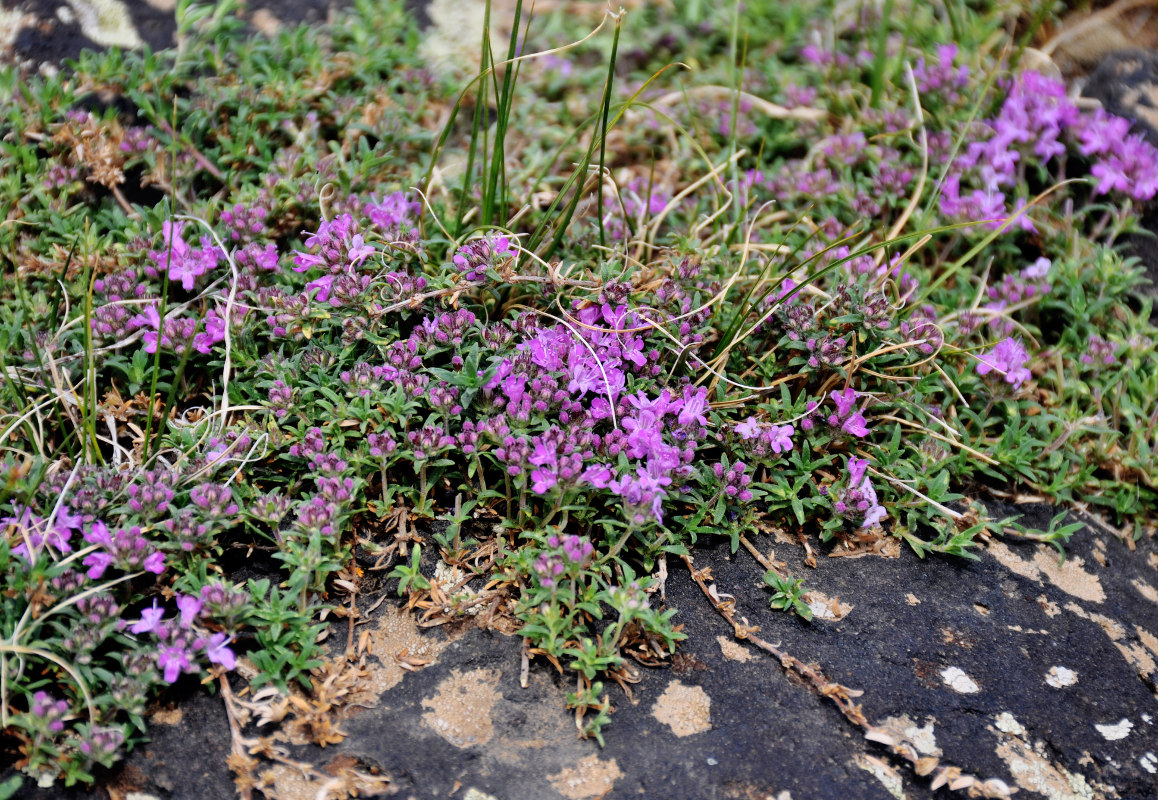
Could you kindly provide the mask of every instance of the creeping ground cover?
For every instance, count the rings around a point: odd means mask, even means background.
[[[1158,151],[1124,121],[1073,95],[1032,44],[1042,18],[1003,4],[977,11],[955,3],[894,14],[757,0],[709,16],[699,5],[583,13],[490,5],[474,64],[434,70],[401,3],[360,0],[337,25],[250,40],[234,20],[232,4],[178,4],[182,45],[172,52],[88,54],[53,78],[4,73],[0,145],[0,489],[0,717],[7,759],[30,777],[88,783],[146,738],[149,704],[176,685],[201,682],[238,707],[226,675],[249,681],[269,722],[285,695],[316,699],[356,657],[353,622],[374,602],[360,590],[377,576],[429,625],[463,619],[520,633],[530,667],[566,674],[579,732],[597,738],[640,669],[664,664],[680,647],[679,610],[664,603],[664,576],[692,564],[697,542],[720,536],[752,552],[772,533],[801,542],[806,557],[873,552],[968,558],[985,538],[1011,535],[1063,546],[1078,524],[1032,530],[986,511],[987,498],[1047,500],[1139,538],[1150,534],[1158,500],[1158,368],[1140,270],[1116,245],[1158,191]],[[767,602],[807,621],[807,571],[764,559]],[[230,765],[249,792],[255,752],[240,751]],[[324,744],[341,731],[313,719],[309,730]],[[268,742],[262,756],[289,758]]]

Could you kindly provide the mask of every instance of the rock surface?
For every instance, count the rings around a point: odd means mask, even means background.
[[[696,548],[696,568],[709,567],[718,593],[734,597],[737,616],[761,628],[760,635],[838,683],[865,692],[855,700],[878,734],[907,740],[930,768],[953,765],[999,793],[1001,785],[1050,800],[1154,797],[1158,776],[1158,551],[1152,540],[1130,547],[1110,531],[1089,527],[1075,534],[1064,563],[1053,549],[1033,542],[994,541],[984,548],[978,561],[919,559],[906,550],[891,558],[825,559],[806,573],[799,548],[762,538],[756,545],[805,575],[817,615],[811,624],[769,608],[760,565],[743,549],[732,555],[724,542]],[[665,593],[688,637],[665,667],[639,667],[629,695],[613,684],[607,690],[615,709],[603,746],[579,738],[563,698],[573,687],[543,661],[532,662],[523,688],[520,639],[467,622],[421,630],[409,613],[386,600],[365,623],[368,677],[357,682],[356,702],[336,714],[344,739],[328,748],[288,743],[294,757],[335,775],[335,765],[353,764],[389,779],[389,791],[406,798],[466,797],[523,800],[606,798],[929,798],[953,795],[924,779],[845,719],[834,705],[787,675],[774,658],[738,640],[680,563],[670,565]],[[26,794],[30,798],[126,796],[131,791],[177,800],[230,796],[229,731],[222,699],[199,693],[153,720],[154,742],[134,752],[123,767],[94,792],[65,792],[58,787]],[[314,797],[324,784],[284,768],[270,772],[270,798]],[[1037,505],[1024,510],[1044,525],[1053,509]],[[287,739],[271,726],[247,732]],[[398,665],[427,663],[409,672]]]

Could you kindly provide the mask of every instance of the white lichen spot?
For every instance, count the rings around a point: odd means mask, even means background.
[[[1152,774],[1158,774],[1158,757],[1152,752],[1148,751],[1138,760],[1143,769]]]
[[[486,793],[471,786],[463,796],[463,800],[499,800],[494,796]]]
[[[940,756],[942,753],[936,742],[933,720],[929,720],[924,727],[919,727],[914,724],[904,728],[905,736],[916,748],[920,754],[928,756]]]
[[[1077,673],[1063,666],[1054,666],[1047,672],[1045,680],[1047,684],[1055,688],[1064,688],[1075,685],[1078,680]]]
[[[1003,712],[997,716],[995,724],[998,730],[1013,735],[1024,738],[1027,732],[1026,730],[1010,712]]]
[[[1149,725],[1153,725],[1153,717],[1146,713],[1141,713],[1141,719]]]
[[[897,800],[906,800],[903,779],[898,770],[882,759],[865,754],[857,754],[854,759],[858,767],[876,777],[891,796]]]
[[[1095,724],[1094,726],[1103,737],[1108,741],[1114,741],[1123,739],[1127,737],[1134,726],[1128,718],[1124,718],[1115,724],[1103,725]]]
[[[118,47],[132,49],[141,47],[143,43],[132,21],[132,17],[123,0],[68,0],[69,4],[86,36],[94,42],[103,47]]]
[[[957,667],[949,667],[941,672],[944,683],[955,691],[963,694],[976,693],[980,691],[980,686],[962,670]]]
[[[831,598],[820,591],[810,591],[801,597],[808,605],[813,614],[813,618],[817,620],[838,621],[844,618],[854,607],[850,604],[841,602],[839,597]]]
[[[1053,800],[1096,800],[1101,797],[1080,773],[1072,773],[1062,767],[1051,762],[1046,755],[1044,743],[1038,741],[1034,747],[1016,735],[999,735],[999,743],[995,753],[1005,762],[1018,787]]]

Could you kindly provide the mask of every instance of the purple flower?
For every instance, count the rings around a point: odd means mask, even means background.
[[[115,559],[109,553],[99,551],[86,556],[82,563],[89,568],[85,574],[92,580],[99,580],[108,568],[113,564]]]
[[[348,250],[348,255],[352,266],[356,266],[369,257],[374,254],[375,250],[373,246],[366,244],[361,234],[357,234],[352,237]]]
[[[689,425],[693,423],[703,426],[707,425],[708,421],[705,415],[710,408],[707,399],[708,393],[705,387],[689,387],[684,388],[682,396],[683,405],[679,412],[677,419],[680,425]]]
[[[164,560],[164,554],[159,551],[154,551],[143,560],[143,569],[148,572],[155,574],[161,574],[165,571]]]
[[[849,387],[840,392],[836,391],[831,391],[830,396],[837,408],[838,415],[843,418],[850,414],[857,398],[857,393]]]
[[[232,637],[224,633],[219,632],[211,635],[205,645],[205,653],[210,662],[224,667],[228,670],[234,669],[236,662],[235,654],[227,645],[232,641]]]
[[[174,222],[166,221],[162,223],[163,247],[158,251],[150,251],[149,255],[156,268],[153,272],[159,272],[168,267],[169,280],[180,281],[184,290],[191,291],[197,278],[216,268],[222,252],[213,245],[208,237],[201,237],[201,248],[192,248],[182,237],[184,222],[180,221]]]
[[[863,459],[855,457],[850,457],[847,464],[848,478],[848,486],[855,486],[861,482],[866,474],[868,463],[867,459]]]
[[[0,519],[0,535],[14,528],[19,543],[11,549],[13,554],[25,559],[29,558],[29,544],[33,549],[45,546],[63,553],[71,552],[72,548],[69,542],[73,532],[81,526],[81,515],[72,514],[67,507],[63,507],[57,515],[55,523],[51,530],[47,530],[48,520],[33,514],[29,506],[16,506],[17,515]]]
[[[761,427],[754,416],[750,416],[743,422],[739,423],[734,426],[734,432],[746,441],[755,438],[761,434]]]
[[[795,428],[791,425],[785,425],[781,426],[771,426],[770,430],[764,435],[767,437],[769,448],[775,453],[780,453],[790,451],[793,445],[792,437],[795,433]]]
[[[1053,262],[1049,259],[1044,257],[1039,257],[1032,265],[1022,270],[1022,274],[1025,278],[1034,279],[1047,278]]]
[[[129,629],[131,633],[135,634],[150,633],[156,633],[164,615],[164,609],[158,607],[156,599],[154,599],[152,607],[148,608],[142,610],[141,618],[131,625]]]
[[[184,644],[180,642],[160,645],[156,657],[158,666],[162,669],[164,680],[168,683],[174,683],[182,672],[193,672],[194,668]]]
[[[868,435],[869,431],[866,424],[866,420],[862,413],[858,411],[847,418],[843,423],[841,428],[844,432],[859,437],[864,437]]]
[[[1006,383],[1011,384],[1015,389],[1019,388],[1031,377],[1031,373],[1025,366],[1029,356],[1023,345],[1017,340],[1011,337],[998,343],[991,351],[978,357],[977,373],[981,375],[985,375],[993,371],[1003,376]]]
[[[180,624],[182,628],[189,628],[196,619],[202,608],[202,601],[198,598],[194,596],[178,594],[177,597],[177,604],[180,615]]]
[[[611,469],[604,465],[592,465],[585,469],[582,476],[582,480],[596,488],[601,489],[607,488],[613,480],[615,474]]]

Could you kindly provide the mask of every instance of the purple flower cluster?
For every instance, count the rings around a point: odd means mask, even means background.
[[[780,425],[760,422],[753,416],[749,416],[745,421],[735,424],[732,429],[734,433],[740,440],[740,446],[752,456],[759,458],[767,458],[771,456],[789,452],[793,446],[792,436],[797,432],[792,424]]]
[[[156,353],[158,346],[177,355],[183,355],[190,344],[198,353],[209,354],[214,346],[225,339],[226,327],[224,320],[219,316],[216,310],[211,310],[206,314],[202,326],[195,317],[169,315],[162,321],[156,303],[151,303],[144,308],[142,313],[130,321],[133,326],[147,328],[142,337],[146,344],[145,351],[150,354]]]
[[[374,247],[366,243],[353,216],[347,213],[336,216],[333,220],[321,222],[317,231],[306,238],[304,244],[307,249],[315,252],[294,251],[294,272],[303,272],[313,268],[321,268],[333,276],[357,267],[376,252]]]
[[[164,221],[162,225],[163,244],[161,250],[149,251],[148,256],[152,263],[145,266],[145,274],[151,277],[167,272],[170,281],[180,281],[184,291],[192,291],[198,278],[216,269],[223,256],[222,252],[213,242],[209,235],[200,236],[200,247],[195,248],[189,245],[183,237],[185,221]]]
[[[847,463],[847,475],[843,488],[834,493],[833,508],[836,513],[858,523],[864,528],[871,527],[878,524],[887,517],[887,511],[879,504],[875,490],[867,474],[868,460],[850,456]]]
[[[171,542],[184,552],[191,552],[209,541],[212,536],[212,531],[193,508],[183,508],[168,519],[165,524]]]
[[[306,539],[315,533],[328,537],[335,533],[335,524],[338,514],[338,507],[318,494],[308,498],[298,504],[297,511],[292,527],[294,535],[299,535]]]
[[[272,527],[276,527],[286,515],[289,509],[289,497],[275,493],[265,493],[258,496],[252,500],[248,508],[248,514]]]
[[[70,659],[79,664],[88,665],[93,661],[93,654],[113,632],[122,630],[126,626],[121,614],[122,608],[108,592],[101,591],[93,594],[82,595],[77,599],[75,607],[79,617],[77,624],[72,625],[62,642],[70,655]]]
[[[503,260],[514,257],[515,252],[508,237],[498,232],[491,232],[486,235],[463,244],[451,259],[466,281],[474,282],[483,280],[486,270],[496,268]]]
[[[183,674],[195,674],[201,670],[197,659],[202,656],[210,663],[232,670],[236,664],[236,656],[228,646],[233,638],[224,632],[209,633],[197,625],[203,611],[203,602],[199,597],[178,594],[177,599],[178,614],[175,618],[165,619],[165,609],[158,606],[155,599],[152,606],[142,610],[141,617],[129,626],[129,631],[135,635],[153,634],[156,641],[156,664],[166,683],[173,683]]]
[[[1033,264],[1018,272],[1006,274],[1001,282],[987,289],[988,302],[982,307],[994,313],[989,318],[989,326],[996,334],[1006,336],[1012,333],[1015,326],[1007,314],[1000,313],[1007,308],[1049,293],[1052,287],[1047,279],[1051,264],[1050,259],[1042,257],[1037,259]]]
[[[1083,156],[1094,159],[1090,173],[1099,180],[1094,193],[1102,194],[1117,191],[1139,201],[1151,201],[1158,193],[1158,150],[1139,134],[1128,134],[1130,127],[1129,121],[1099,110],[1093,114],[1081,117],[1075,131],[1080,140],[1079,150]]]
[[[294,389],[281,380],[276,380],[268,392],[268,404],[275,416],[280,419],[288,415],[294,409]]]
[[[0,519],[0,535],[4,535],[16,543],[12,548],[12,554],[24,559],[30,559],[29,546],[38,553],[46,547],[53,552],[62,554],[72,552],[70,541],[73,534],[82,527],[82,517],[78,514],[73,514],[66,505],[62,507],[50,525],[49,520],[36,514],[27,506],[16,506],[13,514]]]
[[[174,495],[173,486],[175,476],[167,470],[148,470],[141,474],[139,480],[128,487],[129,505],[132,510],[146,519],[164,512],[167,508]]]
[[[127,269],[117,273],[101,277],[93,281],[94,300],[91,318],[91,327],[95,336],[105,339],[118,339],[126,337],[140,326],[139,315],[133,312],[129,302],[145,298],[149,293],[149,288],[146,283],[141,281],[135,269]]]
[[[1090,366],[1097,364],[1108,365],[1114,364],[1117,360],[1119,346],[1108,341],[1098,334],[1091,334],[1088,338],[1087,350],[1080,357],[1081,363]]]
[[[966,65],[955,65],[958,49],[956,43],[938,46],[935,63],[921,56],[912,69],[919,93],[923,101],[931,95],[939,96],[946,103],[957,103],[962,97],[962,93],[969,84],[970,70]]]
[[[416,462],[426,460],[434,457],[454,446],[455,442],[454,437],[445,433],[442,427],[435,425],[425,425],[421,429],[409,432],[407,437],[412,449],[413,458]]]
[[[543,496],[560,484],[565,486],[572,485],[581,479],[586,461],[594,456],[594,452],[590,447],[592,437],[586,437],[587,441],[577,440],[569,436],[557,426],[553,426],[545,432],[531,439],[531,451],[527,458],[527,462],[534,467],[530,475],[532,491]]]
[[[747,466],[744,462],[738,461],[728,467],[725,462],[718,462],[712,465],[713,473],[721,485],[723,493],[728,499],[744,503],[750,501],[753,496],[751,491],[747,488],[751,482],[751,476],[746,473]]]
[[[264,205],[256,204],[248,206],[242,203],[238,203],[223,211],[220,218],[221,222],[227,229],[226,238],[235,243],[247,243],[268,233],[265,221],[269,211]]]
[[[830,397],[836,408],[836,412],[828,415],[827,420],[829,425],[847,434],[862,438],[868,435],[869,431],[866,420],[861,410],[855,408],[858,395],[852,388],[847,388],[841,391],[830,391]]]
[[[219,521],[226,522],[238,512],[238,506],[233,500],[232,491],[228,485],[209,483],[203,483],[194,487],[190,492],[190,500],[199,511],[203,519],[213,522]]]
[[[393,435],[389,432],[382,433],[372,433],[367,436],[367,441],[370,455],[379,459],[385,459],[393,455],[397,448],[397,442]]]
[[[422,207],[420,202],[410,200],[406,192],[400,191],[386,195],[380,202],[375,195],[371,195],[371,202],[364,204],[363,213],[369,217],[373,226],[389,238],[396,241],[417,241],[418,230],[412,228],[416,223]]]
[[[534,563],[534,569],[540,585],[545,588],[553,588],[564,575],[575,577],[580,569],[588,563],[594,553],[594,546],[587,538],[574,535],[564,537],[554,533],[547,540],[548,550],[541,551]]]
[[[1138,134],[1130,134],[1130,122],[1100,110],[1086,115],[1067,97],[1064,84],[1034,72],[1024,72],[1013,80],[1006,98],[996,118],[980,124],[981,131],[955,163],[942,188],[941,210],[947,217],[975,221],[987,221],[995,228],[1024,206],[1024,197],[1008,210],[1004,190],[1023,184],[1022,174],[1030,162],[1044,163],[1067,154],[1066,138],[1076,142],[1078,151],[1092,162],[1091,173],[1098,180],[1094,193],[1120,192],[1136,200],[1147,201],[1158,195],[1158,150]],[[1022,229],[1034,231],[1033,223],[1023,214],[1016,223]],[[963,194],[963,181],[971,181],[977,188]]]
[[[924,355],[932,355],[944,345],[944,336],[937,319],[935,306],[924,304],[912,310],[907,319],[901,321],[898,327],[900,334],[908,340],[914,340],[919,342],[916,346],[917,350]]]
[[[64,720],[70,711],[70,705],[66,700],[56,699],[46,691],[36,691],[30,701],[29,713],[36,718],[36,727],[51,733],[58,733],[64,730]]]
[[[144,570],[159,575],[165,571],[165,555],[143,536],[140,527],[120,528],[111,531],[103,521],[95,521],[83,537],[89,544],[98,546],[97,550],[84,558],[83,563],[88,568],[87,575],[92,580],[99,580],[110,566],[126,571]]]

